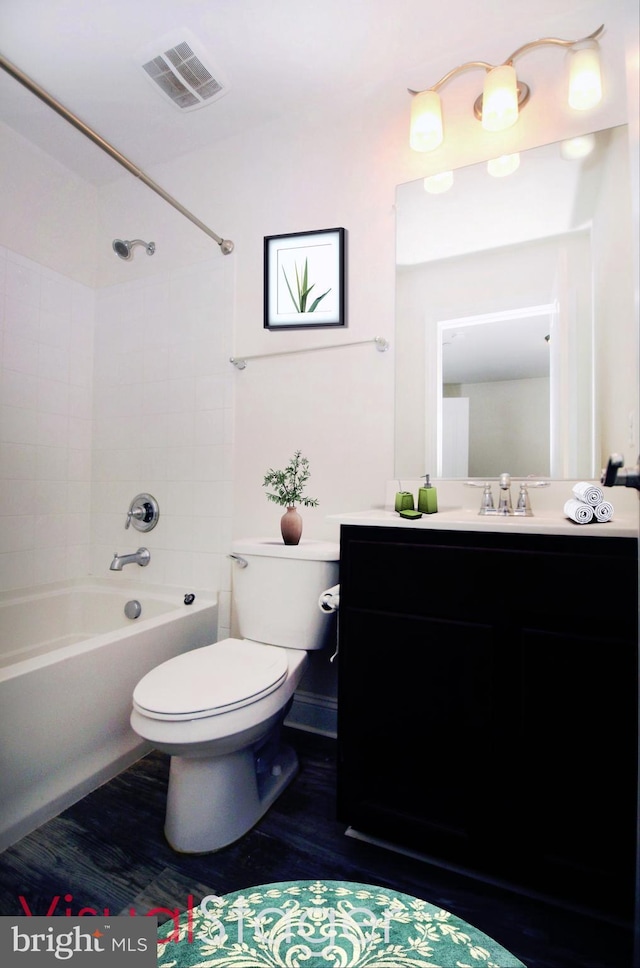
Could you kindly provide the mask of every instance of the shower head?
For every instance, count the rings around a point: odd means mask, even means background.
[[[112,244],[113,249],[120,258],[124,260],[130,260],[132,256],[132,248],[136,245],[144,245],[147,255],[153,255],[155,251],[155,242],[147,243],[138,239],[130,241],[126,240],[115,239]]]

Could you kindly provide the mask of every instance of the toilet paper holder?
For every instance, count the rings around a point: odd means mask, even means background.
[[[319,598],[318,603],[320,610],[326,613],[336,612],[339,608],[340,594],[340,585],[336,584],[322,592]]]

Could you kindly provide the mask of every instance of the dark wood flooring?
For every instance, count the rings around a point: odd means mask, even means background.
[[[24,904],[35,915],[71,913],[75,917],[83,907],[116,914],[146,913],[160,906],[159,922],[188,907],[190,894],[196,904],[207,894],[222,894],[266,883],[299,879],[349,880],[401,891],[436,904],[476,926],[521,959],[530,968],[633,968],[633,932],[631,926],[613,923],[589,914],[569,911],[343,835],[345,827],[335,820],[336,742],[313,734],[288,730],[288,737],[298,749],[301,772],[260,823],[239,842],[219,852],[195,857],[173,852],[162,835],[169,758],[155,751],[0,855],[0,915],[25,914]]]

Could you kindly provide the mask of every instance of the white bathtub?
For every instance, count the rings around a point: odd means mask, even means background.
[[[131,730],[129,722],[133,687],[148,670],[168,658],[215,641],[217,632],[217,601],[213,595],[197,594],[193,604],[184,604],[184,596],[193,590],[141,585],[117,579],[58,583],[27,591],[0,594],[0,851],[139,759],[150,747]],[[125,603],[136,598],[143,608],[139,618],[130,621],[124,614]]]

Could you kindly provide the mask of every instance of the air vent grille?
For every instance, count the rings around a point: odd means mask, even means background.
[[[211,102],[226,93],[227,85],[220,78],[219,74],[217,79],[203,61],[203,55],[195,52],[193,43],[184,40],[145,61],[142,65],[147,75],[170,100],[182,110],[191,110]]]

